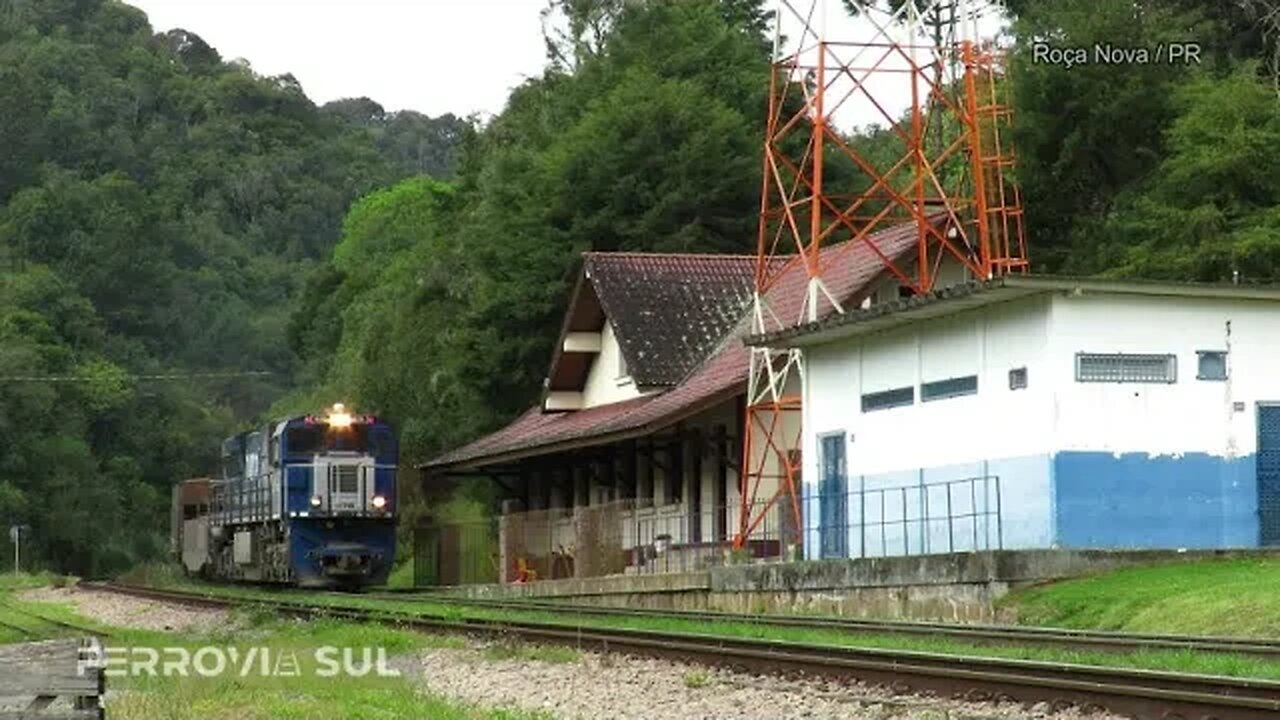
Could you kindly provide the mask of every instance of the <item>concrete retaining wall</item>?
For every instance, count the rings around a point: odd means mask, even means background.
[[[901,557],[739,565],[715,568],[704,572],[621,576],[537,582],[525,585],[481,585],[453,588],[448,592],[466,598],[534,598],[564,600],[602,606],[721,611],[753,613],[791,613],[970,622],[987,622],[1012,619],[997,616],[995,601],[1016,587],[1093,574],[1124,567],[1215,558],[1280,556],[1280,549],[1272,550],[1200,551],[1136,551],[1058,550],[1004,551]]]

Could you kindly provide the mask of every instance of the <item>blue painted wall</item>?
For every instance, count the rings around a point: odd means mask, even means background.
[[[1047,454],[855,476],[848,477],[847,548],[850,557],[872,557],[942,553],[1003,548],[1016,549],[1049,547],[1053,543],[1052,480],[1052,460]],[[805,542],[806,558],[819,558],[821,514],[816,484],[806,482],[802,489],[805,517],[809,518]],[[942,483],[969,478],[986,478],[978,482],[953,484],[950,493]],[[999,504],[999,522],[993,518]]]
[[[1064,547],[1115,548],[1200,548],[1257,546],[1259,530],[1257,511],[1256,462],[1254,455],[1230,460],[1201,453],[1153,457],[1144,453],[1060,452],[1054,456],[1054,513],[1057,543]]]
[[[1256,458],[1251,455],[1230,460],[1201,453],[1153,457],[1146,454],[1074,451],[848,477],[848,550],[851,557],[890,556],[993,548],[998,544],[1007,549],[1063,547],[1082,548],[1192,548],[1255,547],[1259,541]],[[945,487],[922,488],[926,484],[978,477],[999,477],[1000,527],[983,518],[972,519],[961,517],[995,510],[995,484],[981,483],[972,494],[967,485],[956,485],[951,498],[951,523],[947,522]],[[815,486],[804,484],[803,501],[809,528],[805,542],[806,556],[816,560],[819,543],[819,501]],[[881,496],[886,499],[882,519]]]

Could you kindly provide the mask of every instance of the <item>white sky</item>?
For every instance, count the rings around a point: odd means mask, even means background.
[[[390,110],[412,109],[434,116],[449,112],[462,116],[479,111],[484,118],[500,112],[511,89],[540,72],[546,62],[540,14],[547,0],[125,0],[147,12],[157,32],[179,27],[198,34],[226,59],[244,58],[262,75],[294,74],[311,99],[320,104],[339,98],[368,96]],[[826,0],[828,39],[871,41],[879,33],[875,22],[845,17],[835,0]],[[869,83],[879,102],[895,115],[909,104],[910,84],[891,76]],[[832,120],[844,129],[884,120],[862,95],[841,106]],[[783,11],[783,30],[797,43],[802,37],[794,17]],[[1001,24],[988,19],[980,23],[979,35],[989,35]],[[989,0],[970,0],[970,7],[985,7]],[[792,5],[806,10],[810,3],[798,0]],[[880,24],[892,25],[881,15]]]
[[[511,89],[542,70],[545,57],[539,14],[546,0],[124,0],[146,12],[157,32],[180,27],[200,36],[228,60],[243,56],[260,75],[294,74],[312,100],[320,104],[337,98],[368,96],[390,110],[412,109],[434,116],[449,112],[463,116],[475,111],[495,114],[500,112]]]

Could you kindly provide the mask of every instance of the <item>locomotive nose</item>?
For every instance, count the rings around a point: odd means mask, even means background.
[[[326,575],[336,577],[362,576],[370,574],[381,557],[380,553],[365,545],[349,543],[333,543],[325,546],[318,550],[317,555],[322,572]]]

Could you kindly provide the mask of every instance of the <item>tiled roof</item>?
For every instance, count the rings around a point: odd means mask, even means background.
[[[544,413],[536,406],[499,431],[431,460],[425,467],[470,467],[582,445],[597,444],[658,431],[744,391],[750,368],[750,350],[742,342],[751,331],[751,316],[744,304],[733,323],[719,318],[706,324],[726,327],[721,338],[714,342],[708,357],[689,372],[671,389],[618,403],[567,413]],[[820,261],[826,267],[823,276],[830,294],[842,300],[854,298],[883,273],[884,265],[868,242],[889,258],[899,259],[915,247],[917,237],[914,225],[901,225],[872,234],[867,241],[833,246],[823,250]],[[766,296],[768,305],[785,325],[799,321],[808,283],[802,264],[793,258]],[[698,321],[691,317],[688,326],[697,327]],[[661,292],[650,297],[664,297]]]
[[[584,270],[613,329],[630,375],[640,387],[673,386],[690,373],[736,325],[752,299],[756,258],[749,256],[723,255],[605,253],[585,253]]]

